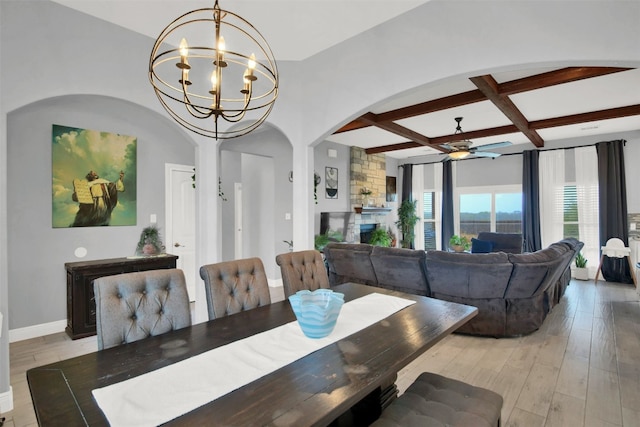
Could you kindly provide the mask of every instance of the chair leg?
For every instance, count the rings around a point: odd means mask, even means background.
[[[598,280],[599,274],[600,274],[604,259],[605,255],[603,254],[601,257],[599,266],[594,281],[596,285]]]
[[[629,266],[631,275],[633,280],[634,286],[638,287],[637,286],[637,282],[636,278],[635,271],[633,264],[629,255],[626,256]]]

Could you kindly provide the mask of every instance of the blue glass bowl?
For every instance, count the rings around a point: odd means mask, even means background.
[[[328,336],[333,330],[336,324],[337,319],[344,301],[344,294],[327,289],[318,289],[312,292],[308,290],[299,291],[288,298],[303,333],[310,338],[322,338]]]

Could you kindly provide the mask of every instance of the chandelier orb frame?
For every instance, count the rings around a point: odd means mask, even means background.
[[[264,38],[252,24],[234,13],[221,9],[216,0],[213,8],[206,8],[190,11],[172,21],[159,35],[152,49],[149,62],[149,79],[161,104],[174,120],[184,127],[198,134],[217,139],[231,139],[247,134],[261,125],[270,113],[278,96],[278,72],[276,62],[270,47]],[[229,123],[225,128],[219,127],[219,118]]]

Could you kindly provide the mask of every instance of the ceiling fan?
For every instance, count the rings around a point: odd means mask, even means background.
[[[472,155],[476,157],[484,157],[495,158],[500,156],[502,154],[489,151],[488,150],[512,145],[511,141],[506,141],[484,145],[477,147],[472,147],[472,141],[468,140],[463,140],[463,139],[440,145],[449,150],[450,150],[443,161],[456,160],[462,159]],[[463,117],[456,117],[455,120],[457,123],[455,134],[462,134],[461,123]]]

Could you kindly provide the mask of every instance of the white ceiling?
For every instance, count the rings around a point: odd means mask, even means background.
[[[427,2],[414,0],[219,0],[219,6],[243,17],[256,27],[268,41],[277,60],[302,60]],[[510,99],[529,122],[549,118],[640,104],[640,70],[634,69],[621,72],[511,95]],[[195,9],[212,7],[216,0],[53,0],[59,3],[155,39],[165,26],[182,14]],[[464,117],[461,128],[466,132],[511,124],[510,120],[489,100],[396,121],[396,123],[431,138],[454,133],[456,125],[454,117]],[[539,135],[546,141],[635,130],[640,129],[640,115],[538,130]],[[476,89],[472,81],[460,78],[435,86],[431,85],[372,108],[371,112],[377,114]],[[402,143],[408,140],[373,126],[332,136],[327,139],[338,143],[366,148]],[[503,135],[473,139],[474,147],[507,140],[524,149],[534,148],[531,143],[521,132]],[[546,72],[554,69],[534,69],[525,71],[491,74],[500,83]],[[387,152],[388,157],[402,158],[440,153],[432,148],[421,147]]]
[[[231,11],[249,21],[267,40],[277,60],[302,60],[429,1],[426,0],[243,0],[219,0],[220,9]],[[213,7],[216,0],[52,0],[58,3],[156,39],[163,28],[180,15],[193,10]]]

